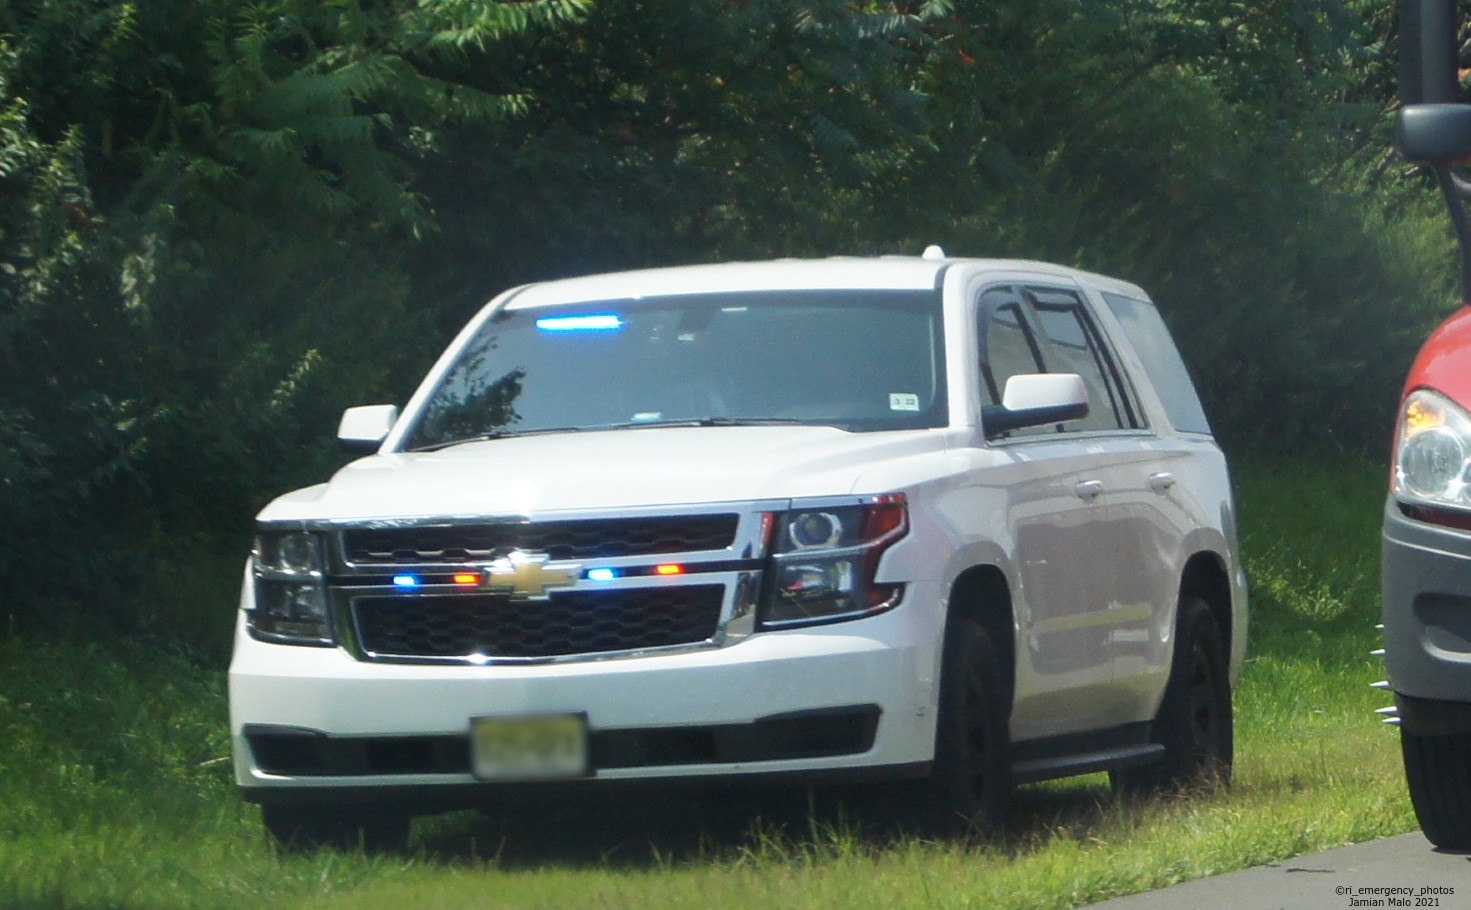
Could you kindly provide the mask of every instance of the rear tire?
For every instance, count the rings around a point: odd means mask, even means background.
[[[286,805],[266,804],[261,807],[264,826],[282,848],[293,851],[306,851],[327,847],[343,850],[361,850],[367,853],[401,852],[407,848],[411,816],[401,809],[382,807],[350,807],[327,805]]]
[[[1214,616],[1206,603],[1195,595],[1183,595],[1177,616],[1177,636],[1170,677],[1153,725],[1153,741],[1166,747],[1164,756],[1157,764],[1111,772],[1114,787],[1123,791],[1153,791],[1226,785],[1230,782],[1234,753],[1233,714],[1227,652]]]
[[[1000,831],[1005,825],[1011,790],[1009,728],[1009,705],[1002,704],[1007,690],[1000,677],[1001,663],[986,631],[977,623],[955,618],[947,630],[941,675],[935,755],[931,776],[924,782],[920,811],[927,827],[944,834],[986,838]]]
[[[1401,728],[1401,743],[1407,783],[1416,816],[1427,839],[1440,848],[1450,850],[1471,850],[1471,734],[1447,735],[1418,735]]]

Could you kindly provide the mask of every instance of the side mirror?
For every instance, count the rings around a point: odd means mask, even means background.
[[[391,430],[399,415],[398,406],[389,404],[348,407],[344,412],[338,428],[337,437],[343,449],[354,454],[370,454],[376,451]]]
[[[1471,106],[1458,104],[1419,104],[1403,107],[1398,114],[1396,128],[1396,147],[1407,160],[1417,163],[1446,166],[1471,159]]]
[[[987,439],[995,438],[1014,429],[1062,422],[1086,417],[1089,411],[1087,389],[1080,375],[1070,374],[1021,374],[1010,377],[1005,386],[1002,405],[985,406],[982,411],[983,430]]]

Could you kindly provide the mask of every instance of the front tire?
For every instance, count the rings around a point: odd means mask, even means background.
[[[1214,617],[1206,602],[1192,594],[1181,598],[1177,620],[1177,635],[1170,677],[1153,725],[1153,741],[1166,747],[1164,756],[1157,764],[1112,772],[1115,787],[1123,791],[1171,790],[1229,784],[1234,756],[1233,712],[1226,646]]]
[[[1001,662],[987,633],[977,622],[953,618],[947,631],[942,665],[934,764],[930,778],[925,781],[921,810],[927,824],[941,833],[986,838],[1004,828],[1011,792],[1009,726],[1009,705],[1003,703],[1007,690],[1000,677]]]
[[[1401,728],[1401,743],[1407,783],[1416,816],[1427,839],[1440,848],[1450,850],[1471,850],[1471,734],[1445,735],[1424,735],[1412,733]]]

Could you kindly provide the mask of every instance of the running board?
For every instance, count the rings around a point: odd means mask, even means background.
[[[1012,778],[1014,784],[1025,784],[1095,772],[1115,770],[1153,763],[1163,758],[1166,748],[1162,745],[1153,743],[1119,747],[1080,754],[1027,760],[1014,763],[1012,769]]]

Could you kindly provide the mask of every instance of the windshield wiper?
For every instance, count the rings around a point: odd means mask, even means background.
[[[778,425],[801,425],[811,422],[800,418],[762,417],[717,417],[713,416],[700,419],[697,425],[704,426],[755,426]]]
[[[752,426],[775,425],[799,425],[807,422],[800,418],[756,417],[709,416],[685,421],[670,421],[674,423],[685,423],[696,426]]]
[[[427,444],[406,450],[412,452],[430,452],[465,443],[499,439],[558,433],[649,428],[688,427],[820,425],[833,426],[839,425],[797,418],[708,416],[699,418],[679,418],[667,420],[654,420],[632,421],[616,423],[530,429],[523,430],[501,429],[441,442]]]
[[[431,452],[466,443],[508,438],[568,432],[579,432],[594,427],[566,426],[523,430],[501,429],[440,442],[432,443],[414,447],[406,450],[410,452]]]
[[[583,428],[589,430],[635,429],[644,428],[750,426],[802,425],[813,422],[798,418],[706,416],[698,418],[674,418],[666,420],[645,420],[590,426]]]

